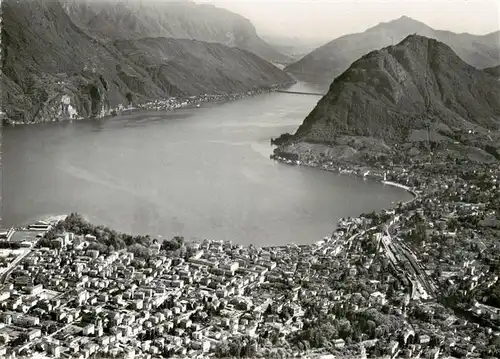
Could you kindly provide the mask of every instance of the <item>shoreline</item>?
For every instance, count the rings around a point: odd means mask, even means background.
[[[49,215],[42,215],[38,218],[27,221],[25,223],[13,225],[11,226],[7,226],[6,229],[23,230],[28,230],[29,227],[38,224],[49,224],[53,226],[60,222],[65,220],[68,216],[68,214],[51,214]]]
[[[314,164],[306,162],[300,161],[293,161],[273,154],[269,157],[274,160],[287,165],[296,166],[304,166],[315,169],[325,171],[336,173],[343,175],[353,175],[359,178],[368,178],[376,181],[384,185],[401,188],[412,195],[413,199],[409,201],[401,203],[408,203],[414,200],[419,197],[419,196],[414,188],[392,181],[386,180],[382,174],[373,174],[370,169],[370,174],[362,173],[361,169],[351,168],[343,168],[339,165],[336,166],[332,165],[330,166],[326,165]]]
[[[410,190],[411,192],[411,188],[409,187],[395,182],[385,180],[380,182],[386,185],[392,186],[404,189],[409,192]]]
[[[352,175],[356,177],[365,179],[368,178],[384,185],[400,188],[412,195],[411,199],[405,202],[399,201],[404,205],[411,203],[419,197],[414,188],[392,181],[385,180],[375,175],[365,175],[354,169],[343,168],[335,166],[327,167],[298,161],[290,164],[286,159],[272,155],[271,154],[271,159],[287,165],[296,166],[305,166],[316,170],[320,170],[335,173],[342,175]],[[61,221],[65,220],[68,214],[60,214],[41,217],[34,222],[28,223],[22,225],[12,226],[12,228],[26,228],[30,225],[40,222],[47,222],[53,225]],[[259,248],[285,248],[288,246],[297,246],[301,247],[308,246],[314,246],[318,241],[322,241],[329,236],[326,236],[321,239],[315,241],[308,244],[297,244],[293,242],[281,245],[265,245],[257,246],[253,244],[242,245],[246,247],[252,245]],[[88,217],[82,214],[82,215],[87,222],[94,224],[88,218]],[[213,243],[221,240],[206,238]],[[337,219],[337,226],[343,219],[342,217]],[[382,211],[388,209],[383,208],[376,212]],[[390,207],[391,211],[396,207]],[[356,219],[360,217],[352,217]]]
[[[336,173],[342,175],[353,175],[359,178],[368,178],[376,181],[380,184],[404,189],[408,193],[414,197],[406,202],[399,201],[404,205],[411,203],[419,197],[414,188],[409,187],[393,181],[388,181],[373,175],[370,176],[364,175],[353,169],[341,169],[339,170],[335,167],[330,168],[306,163],[293,164],[287,163],[285,159],[271,158],[274,160],[284,164],[301,166],[305,166],[317,170],[321,170]],[[325,236],[321,239],[319,239],[307,244],[297,244],[292,242],[281,245],[259,245],[250,244],[242,245],[245,247],[254,246],[254,247],[263,249],[272,248],[282,249],[291,246],[305,247],[314,246],[319,242],[323,242],[326,238],[330,238],[332,235]],[[24,225],[22,226],[27,228],[30,225],[40,222],[48,222],[54,225],[65,220],[68,216],[68,214],[62,214],[60,215],[52,215],[49,217],[42,217],[35,222]],[[220,242],[221,240],[205,238],[211,242]],[[337,219],[337,227],[344,218],[342,217]],[[87,222],[94,225],[91,221],[89,221],[87,216],[82,215]],[[383,208],[376,212],[384,211],[389,209]],[[390,207],[391,211],[396,207]],[[333,230],[333,234],[336,230],[336,226]],[[11,228],[20,228],[20,226],[14,227]],[[358,217],[353,217],[353,219],[360,218]]]
[[[381,183],[385,185],[392,186],[404,189],[404,190],[409,193],[414,197],[410,201],[404,202],[404,204],[409,203],[418,198],[418,194],[416,193],[415,189],[398,183],[397,182],[387,181],[381,181]]]
[[[187,109],[200,107],[202,103],[215,104],[235,101],[241,99],[278,91],[293,86],[297,81],[290,82],[263,87],[258,88],[244,92],[238,93],[205,94],[193,96],[173,97],[153,100],[137,105],[130,105],[126,108],[123,104],[119,104],[116,108],[111,108],[106,110],[102,110],[100,115],[93,117],[86,117],[68,118],[53,120],[34,122],[18,122],[10,120],[4,116],[1,123],[5,126],[17,126],[66,122],[94,120],[111,118],[123,115],[145,111],[174,111],[178,109]]]
[[[285,164],[306,166],[312,168],[336,173],[353,175],[360,178],[374,180],[384,185],[400,188],[411,194],[413,198],[406,201],[394,201],[385,208],[381,208],[375,211],[377,212],[394,209],[399,202],[404,205],[412,202],[419,196],[413,188],[393,181],[387,180],[384,175],[385,171],[375,170],[355,164],[350,165],[326,164],[316,163],[313,161],[293,161],[289,159],[278,156],[273,153],[270,158]],[[245,94],[224,95],[224,97],[216,98],[212,95],[204,97],[191,97],[187,105],[174,108],[168,108],[164,111],[175,110],[178,108],[193,108],[199,103],[207,103],[228,102],[238,99],[276,91],[286,86],[292,86],[293,82],[268,89],[259,89],[253,92],[248,92]],[[140,106],[142,107],[123,111],[125,112],[156,111],[160,111],[158,108],[161,103],[159,100]],[[339,226],[339,222],[344,218],[341,217],[333,220],[333,232]],[[45,217],[41,217],[35,221],[48,221]],[[288,245],[299,245],[295,243],[291,242],[281,246],[285,247]],[[311,243],[305,245],[313,245],[317,241],[312,239]],[[269,246],[258,246],[262,248],[275,247],[275,245]],[[177,103],[179,103],[181,99],[174,99]],[[360,213],[353,218],[359,218]],[[68,215],[56,216],[61,218]],[[86,217],[85,219],[92,224]],[[327,237],[326,234],[323,239]],[[316,240],[323,240],[319,238]],[[244,246],[252,245],[248,244]]]

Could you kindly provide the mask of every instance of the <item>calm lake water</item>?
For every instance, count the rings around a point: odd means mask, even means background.
[[[374,182],[303,167],[288,166],[268,159],[271,152],[270,139],[284,132],[293,132],[314,107],[320,97],[279,93],[271,93],[223,104],[206,104],[197,109],[186,109],[173,112],[150,112],[92,121],[9,127],[3,128],[3,226],[24,224],[43,217],[75,211],[84,215],[94,223],[107,225],[123,232],[164,236],[182,235],[187,239],[214,239],[231,240],[235,243],[263,245],[294,243],[311,243],[331,234],[338,218],[381,209],[411,198],[405,191]],[[291,90],[315,92],[315,88],[303,83],[294,86]]]

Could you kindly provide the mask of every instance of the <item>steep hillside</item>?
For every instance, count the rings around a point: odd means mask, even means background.
[[[500,65],[497,66],[483,69],[483,71],[495,77],[500,80]]]
[[[295,63],[288,66],[285,70],[299,77],[304,77],[319,82],[331,83],[333,79],[344,71],[356,60],[368,52],[398,43],[409,35],[416,34],[436,39],[447,44],[466,62],[475,67],[480,68],[490,67],[500,64],[500,31],[482,36],[467,34],[458,34],[447,31],[435,30],[423,23],[407,17],[402,17],[390,22],[380,24],[361,33],[346,35],[332,41],[318,48]]]
[[[87,117],[100,114],[120,103],[127,103],[126,96],[130,90],[120,77],[125,74],[141,82],[144,89],[143,96],[154,97],[162,95],[163,91],[147,78],[145,71],[132,65],[117,51],[111,47],[101,44],[84,33],[72,22],[58,2],[45,0],[21,1],[6,0],[2,2],[3,16],[2,41],[3,62],[2,86],[2,100],[8,119],[15,121],[30,122],[49,121],[53,119],[75,116]]]
[[[97,35],[115,40],[136,39],[147,37],[170,37],[220,43],[228,46],[241,48],[250,51],[271,62],[289,63],[289,58],[276,50],[260,38],[251,22],[245,18],[230,11],[206,4],[197,4],[191,1],[167,1],[163,2],[145,1],[122,1],[110,0],[106,1],[78,0],[61,0],[67,12],[78,25]]]
[[[397,45],[371,52],[352,64],[350,68],[334,80],[328,93],[319,102],[292,138],[287,140],[287,144],[299,142],[319,143],[336,145],[345,140],[345,136],[374,139],[383,144],[391,146],[397,144],[430,140],[433,141],[454,143],[460,140],[462,134],[477,133],[477,143],[467,143],[480,147],[487,142],[495,148],[499,144],[490,136],[500,130],[500,83],[493,77],[465,63],[446,45],[435,40],[415,35],[411,35]]]
[[[172,96],[199,94],[203,89],[223,92],[244,91],[290,81],[287,75],[261,58],[247,52],[216,44],[189,42],[175,46],[176,41],[170,41],[171,51],[165,46],[160,49],[154,44],[159,40],[119,41],[119,51],[112,42],[94,38],[73,23],[58,1],[37,0],[23,1],[8,0],[2,2],[3,17],[2,40],[2,102],[7,119],[12,122],[40,122],[70,118],[84,118],[109,114],[111,109],[121,104],[127,105],[131,97],[135,103]],[[144,54],[140,62],[137,57],[139,53]],[[164,69],[172,69],[171,73],[165,74]],[[205,67],[205,61],[210,62],[210,68]],[[179,51],[186,51],[183,55],[179,56]],[[247,71],[241,70],[248,65]]]
[[[183,94],[195,95],[208,93],[237,92],[244,92],[252,88],[270,86],[291,81],[290,77],[285,73],[252,53],[237,48],[233,48],[218,44],[198,41],[167,38],[147,38],[149,39],[116,41],[114,46],[136,64],[145,68],[154,81],[162,87],[176,89],[176,95]]]

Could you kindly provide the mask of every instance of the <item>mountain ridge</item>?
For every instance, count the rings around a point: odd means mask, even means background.
[[[398,43],[409,35],[414,33],[441,41],[447,44],[466,62],[477,68],[486,68],[500,64],[500,31],[493,32],[485,35],[474,35],[465,33],[459,34],[444,30],[435,30],[424,23],[406,16],[388,22],[380,23],[362,32],[342,36],[316,49],[298,61],[286,67],[286,71],[298,77],[309,78],[319,82],[330,83],[332,79],[340,74],[348,68],[352,62],[368,52]]]
[[[425,134],[431,133],[435,142],[454,143],[469,133],[477,134],[476,138],[463,141],[480,148],[490,146],[500,151],[497,141],[487,139],[500,132],[500,82],[490,75],[464,62],[449,46],[436,40],[416,35],[410,35],[398,44],[370,52],[354,62],[350,67],[333,81],[328,92],[306,118],[294,135],[283,139],[285,147],[301,142],[335,146],[345,141],[346,137],[355,138],[374,139],[379,145],[392,147],[399,144],[423,142],[430,140]]]
[[[200,95],[208,93],[229,93],[246,92],[251,87],[258,83],[263,87],[276,85],[276,81],[284,83],[290,81],[289,77],[271,64],[264,61],[256,55],[248,51],[219,44],[187,39],[176,39],[160,37],[135,40],[118,40],[113,43],[123,55],[134,63],[143,67],[155,81],[155,83],[165,84],[178,89],[174,95]],[[229,53],[233,58],[226,56],[224,61],[224,56]],[[225,78],[232,81],[220,81]]]
[[[252,52],[270,62],[287,63],[289,58],[272,47],[259,37],[251,21],[240,15],[225,9],[216,7],[210,4],[199,4],[190,1],[157,3],[153,2],[120,1],[110,0],[103,2],[76,0],[61,0],[63,7],[70,17],[81,27],[87,31],[99,36],[103,36],[112,40],[136,40],[142,38],[170,37],[220,43],[232,47],[238,47]]]
[[[154,77],[150,70],[134,60],[123,42],[119,50],[112,41],[95,37],[76,26],[58,1],[33,0],[29,2],[19,2],[8,0],[2,3],[3,18],[2,37],[2,75],[0,80],[3,87],[2,103],[8,122],[19,123],[41,122],[72,118],[102,117],[120,105],[127,106],[132,98],[135,103],[142,103],[175,95],[189,96],[199,94],[189,83],[171,79]],[[171,39],[168,43],[174,48],[182,43],[185,51],[184,61],[194,67],[185,66],[172,72],[179,77],[183,72],[191,76],[192,81],[202,82],[206,89],[221,92],[246,92],[258,88],[292,82],[291,78],[282,71],[256,55],[239,49],[215,43],[205,43],[202,47],[187,41]],[[203,72],[203,67],[199,63],[203,58],[212,59],[215,53],[221,60],[217,67],[212,66],[210,73]],[[222,64],[253,64],[245,73],[240,66],[239,71],[222,71]],[[152,53],[153,49],[142,46],[143,53]],[[152,43],[147,38],[135,42]],[[191,74],[199,75],[195,80]],[[199,65],[193,65],[197,60]]]

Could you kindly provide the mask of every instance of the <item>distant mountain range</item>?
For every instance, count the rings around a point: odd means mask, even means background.
[[[448,147],[455,145],[476,147],[488,151],[481,154],[486,158],[493,156],[500,158],[500,81],[486,71],[479,70],[464,62],[450,47],[439,41],[416,35],[410,35],[397,45],[370,52],[356,61],[343,73],[334,80],[328,92],[319,102],[293,136],[286,141],[288,145],[301,142],[322,144],[330,146],[345,145],[354,139],[370,139],[358,146],[349,146],[349,155],[354,155],[363,148],[368,149],[375,142],[382,146],[391,146],[408,143],[410,147],[416,142],[431,141],[446,143]],[[471,134],[475,135],[464,140],[463,134]]]
[[[285,70],[301,78],[329,84],[334,78],[342,73],[356,60],[368,52],[398,43],[409,35],[416,34],[436,39],[450,46],[457,55],[470,65],[480,69],[500,65],[500,31],[481,36],[464,33],[459,34],[448,31],[436,30],[419,21],[404,16],[398,19],[385,23],[381,23],[361,33],[352,34],[340,37],[316,49],[295,63],[288,66]]]
[[[207,4],[197,4],[192,1],[155,1],[111,0],[98,1],[86,0],[61,0],[66,11],[77,25],[96,35],[112,40],[135,39],[150,37],[161,37],[187,39],[219,43],[232,47],[237,47],[254,53],[268,61],[279,63],[289,63],[290,59],[268,44],[258,36],[255,28],[248,19],[224,9]]]
[[[23,1],[7,0],[2,3],[3,16],[2,39],[2,103],[8,120],[24,122],[40,122],[58,119],[75,112],[80,117],[100,116],[108,110],[122,104],[127,105],[132,97],[135,103],[172,96],[227,92],[244,92],[257,88],[290,82],[291,78],[282,71],[256,55],[245,50],[216,43],[161,38],[125,39],[118,40],[103,36],[95,36],[92,31],[82,29],[73,22],[60,2],[52,0],[39,0]]]
[[[281,53],[282,53],[289,57],[291,61],[290,63],[297,61],[315,49],[322,45],[326,43],[326,41],[317,39],[306,39],[295,37],[278,36],[268,35],[261,35],[262,39],[272,46]]]

